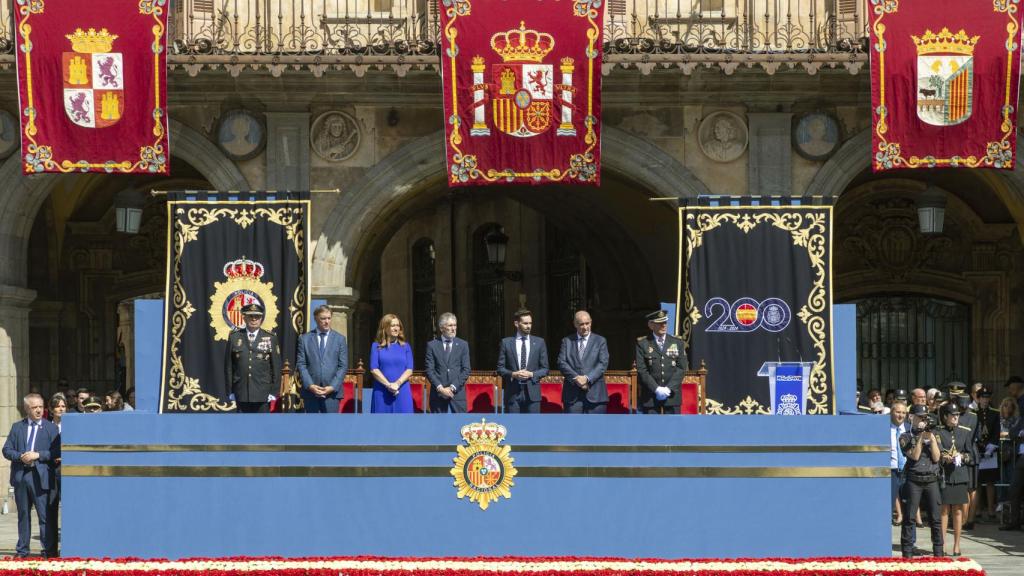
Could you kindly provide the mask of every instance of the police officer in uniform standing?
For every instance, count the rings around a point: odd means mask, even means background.
[[[922,503],[926,505],[929,512],[933,555],[939,557],[943,556],[943,537],[941,528],[939,479],[941,458],[939,442],[930,425],[928,410],[924,405],[914,405],[911,409],[911,431],[903,433],[899,439],[900,447],[907,459],[904,469],[905,481],[901,498],[903,505],[903,520],[900,543],[903,557],[912,559],[916,540],[915,517]]]
[[[681,401],[680,388],[687,367],[687,360],[683,340],[667,334],[668,313],[664,310],[659,310],[646,316],[650,333],[638,338],[635,358],[639,383],[639,402],[641,410],[646,414],[679,414]]]
[[[245,319],[245,328],[232,332],[229,337],[226,354],[226,380],[229,392],[235,401],[240,413],[264,413],[270,411],[270,402],[274,400],[280,389],[281,371],[280,349],[276,335],[260,328],[265,314],[261,305],[253,303],[243,307],[242,311]]]

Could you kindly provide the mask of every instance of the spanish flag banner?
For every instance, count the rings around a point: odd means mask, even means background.
[[[600,118],[602,39],[604,4],[601,0],[509,0],[498,2],[479,0],[440,0],[441,44],[448,185],[580,183],[598,185],[600,175]]]
[[[1016,149],[1016,108],[1018,100],[1020,57],[1020,20],[1018,0],[869,0],[870,14],[873,133],[872,166],[874,171],[926,168],[988,168],[1013,169]]]
[[[166,108],[166,48],[167,0],[27,0],[18,2],[15,9],[23,168],[25,174],[49,172],[88,172],[169,174],[169,149]]]

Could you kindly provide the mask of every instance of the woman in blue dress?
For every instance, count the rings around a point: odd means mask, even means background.
[[[371,407],[371,413],[413,413],[413,403],[408,381],[413,371],[413,360],[411,347],[405,340],[401,322],[395,314],[387,314],[381,319],[376,341],[372,345],[370,355],[370,372],[374,379]]]

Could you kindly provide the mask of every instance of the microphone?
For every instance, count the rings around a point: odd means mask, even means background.
[[[800,349],[788,336],[784,336],[780,334],[777,338],[778,357],[778,361],[782,363],[782,352],[781,339],[784,337],[786,341],[794,348],[797,353],[800,363],[803,363],[802,353],[801,353]]]

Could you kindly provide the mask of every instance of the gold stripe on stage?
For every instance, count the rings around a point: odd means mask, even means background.
[[[98,465],[63,465],[61,475],[77,477],[123,477],[166,478],[201,477],[262,478],[299,477],[314,478],[369,478],[450,477],[451,466],[172,466]],[[627,467],[553,466],[549,467],[518,467],[518,477],[546,478],[616,478],[627,479],[650,478],[890,478],[890,469],[886,467],[827,466],[817,467]]]
[[[516,445],[513,451],[523,453],[770,453],[865,453],[888,452],[891,448],[887,445],[711,445],[704,446],[697,445]],[[451,445],[236,445],[140,444],[119,444],[97,445],[68,444],[62,447],[62,452],[272,452],[345,453],[445,453],[454,451]]]

